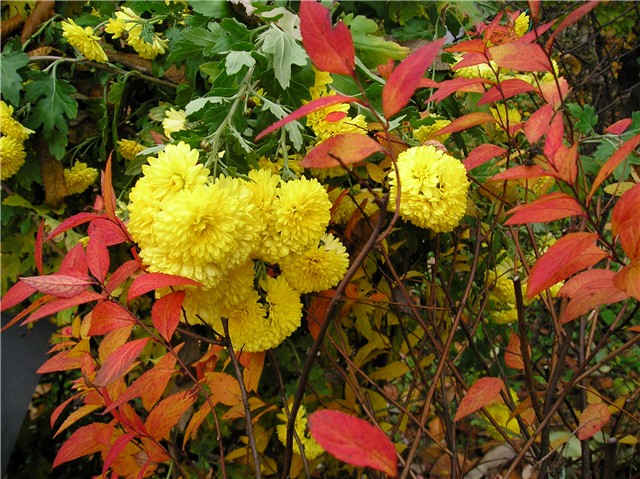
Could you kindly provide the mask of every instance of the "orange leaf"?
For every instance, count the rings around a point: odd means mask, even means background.
[[[529,223],[544,223],[571,216],[584,214],[583,209],[579,202],[569,195],[564,193],[556,192],[544,196],[528,204],[517,206],[506,212],[514,215],[506,221],[505,225]]]
[[[619,288],[640,301],[640,258],[636,258],[628,265],[624,267],[618,272],[614,278],[614,284]]]
[[[549,104],[545,104],[538,110],[532,114],[524,124],[524,132],[526,137],[530,144],[532,144],[539,140],[548,130],[551,119],[554,113],[553,107]]]
[[[255,139],[257,141],[272,132],[291,122],[299,119],[313,112],[335,104],[343,103],[358,102],[358,100],[352,97],[341,95],[332,95],[318,98],[309,102],[270,126],[257,135]]]
[[[159,273],[146,273],[136,278],[129,289],[127,300],[128,302],[135,298],[150,291],[170,286],[185,285],[200,285],[198,282],[181,276]]]
[[[102,195],[104,202],[104,207],[107,217],[113,221],[116,221],[116,216],[115,212],[116,206],[116,197],[112,182],[112,173],[111,162],[113,150],[109,155],[106,165],[101,178],[101,185]]]
[[[498,399],[502,390],[507,391],[502,379],[491,377],[484,377],[479,379],[471,386],[462,400],[455,415],[454,420],[456,422],[470,414],[488,405]]]
[[[585,3],[568,14],[562,21],[554,31],[550,37],[547,41],[546,46],[547,51],[551,51],[551,47],[555,39],[556,35],[567,27],[577,22],[581,18],[588,13],[598,5],[599,1],[600,0],[596,0]]]
[[[205,402],[198,411],[194,413],[191,417],[187,426],[185,430],[182,447],[184,449],[188,441],[195,436],[200,426],[204,420],[211,412],[209,404]]]
[[[355,50],[350,31],[344,23],[340,22],[332,28],[331,13],[327,8],[313,0],[303,0],[300,5],[299,15],[300,19],[300,31],[304,48],[316,67],[320,70],[332,73],[355,76]]]
[[[243,376],[245,387],[247,391],[257,391],[258,384],[264,367],[265,352],[253,353],[242,352],[239,357],[239,361],[244,366]]]
[[[501,155],[507,151],[506,149],[496,145],[490,144],[482,144],[472,150],[464,161],[464,165],[467,171],[477,167],[485,163],[495,157]]]
[[[84,213],[79,213],[70,217],[65,220],[52,231],[44,240],[44,243],[55,237],[65,232],[70,229],[90,221],[100,218],[104,218],[106,216],[102,215],[93,213],[83,212]]]
[[[381,471],[393,478],[397,475],[397,458],[395,448],[393,444],[382,430],[362,419],[334,410],[319,410],[309,415],[309,424],[311,436],[315,439],[322,448],[340,460],[355,466],[368,467]]]
[[[551,121],[551,123],[547,132],[544,147],[544,153],[548,160],[552,162],[555,154],[563,143],[564,133],[564,126],[562,114],[561,112],[557,112]]]
[[[611,125],[604,130],[604,132],[609,134],[620,135],[626,131],[628,127],[632,124],[632,118],[625,118],[627,119],[620,120]]]
[[[565,283],[558,293],[558,296],[571,298],[571,300],[562,314],[561,322],[566,323],[591,310],[601,305],[610,304],[627,299],[629,295],[617,287],[614,282],[615,272],[610,270],[593,269],[588,271],[580,273]]]
[[[640,133],[625,142],[621,146],[601,168],[592,186],[588,199],[591,200],[596,190],[602,183],[617,167],[624,160],[631,154],[640,143]]]
[[[526,72],[553,71],[551,63],[548,57],[540,45],[533,43],[526,44],[516,43],[507,43],[489,48],[489,52],[493,60],[499,67],[514,70]]]
[[[152,308],[151,314],[153,323],[161,336],[169,343],[181,318],[182,306],[186,293],[183,291],[176,291],[168,294],[156,301]]]
[[[602,430],[603,426],[610,420],[611,415],[606,405],[601,403],[588,405],[581,414],[577,436],[579,440],[585,440],[590,438],[598,432]]]
[[[344,165],[356,163],[365,159],[374,153],[383,151],[382,147],[379,143],[368,136],[353,132],[349,132],[332,137],[327,139],[316,146],[307,154],[300,164],[306,168],[329,168],[341,166],[341,160]]]
[[[172,429],[178,422],[186,410],[194,403],[196,396],[192,391],[186,390],[169,396],[161,401],[150,413],[145,423],[145,427],[148,433],[157,441],[167,438]]]
[[[502,101],[520,94],[530,92],[535,90],[535,87],[528,83],[520,79],[508,79],[501,82],[499,86],[494,86],[485,93],[480,99],[476,105],[480,105],[492,102]]]
[[[497,174],[490,178],[489,181],[499,181],[519,179],[536,178],[550,176],[556,176],[554,173],[547,171],[536,165],[530,166],[521,165],[510,168],[503,172]]]
[[[53,437],[59,436],[59,434],[82,418],[86,416],[92,412],[102,407],[102,405],[98,404],[87,404],[80,407],[71,413],[60,426]]]
[[[427,99],[427,103],[437,101],[438,103],[453,93],[465,91],[484,91],[482,85],[489,83],[492,84],[489,80],[478,78],[469,78],[460,77],[450,80],[446,80],[437,84],[435,88],[439,89]]]
[[[570,233],[553,244],[537,261],[531,270],[528,280],[527,297],[531,299],[544,290],[580,271],[594,265],[608,255],[593,244],[599,237],[594,233]]]
[[[540,0],[528,0],[529,9],[530,11],[531,17],[534,22],[536,22],[539,20]]]
[[[335,295],[335,290],[327,290],[319,293],[314,297],[312,298],[310,306],[307,312],[307,317],[308,327],[311,335],[315,340],[325,318],[326,313],[332,299]]]
[[[564,100],[567,96],[570,90],[569,85],[566,79],[561,77],[554,82],[544,82],[539,85],[540,93],[544,100],[554,108],[554,110],[558,110]]]
[[[118,303],[112,300],[107,300],[97,304],[93,309],[91,313],[91,319],[88,334],[90,336],[104,335],[115,329],[132,325],[136,322],[136,318],[126,309]]]
[[[4,311],[20,303],[38,291],[36,289],[21,281],[19,281],[11,287],[7,292],[2,299],[0,311]]]
[[[465,41],[455,44],[457,45],[450,46],[445,49],[446,52],[453,52],[466,53],[471,52],[480,53],[484,53],[486,49],[486,43],[481,39],[474,39],[472,40]]]
[[[205,374],[206,381],[209,386],[211,393],[211,397],[214,402],[214,404],[218,402],[228,406],[232,406],[241,402],[241,394],[239,384],[235,378],[225,373],[217,372],[209,372]]]
[[[619,198],[613,209],[611,221],[612,229],[612,235],[618,238],[623,249],[630,259],[635,259],[640,257],[640,222],[638,219],[638,212],[640,209],[640,184],[636,184]]]
[[[504,360],[506,365],[511,368],[520,370],[524,370],[523,354],[521,348],[521,341],[518,335],[517,335],[511,330],[510,335],[509,342],[504,353]]]
[[[569,184],[573,185],[577,176],[578,170],[577,166],[578,154],[578,144],[577,142],[567,148],[563,143],[555,153],[552,160],[550,161],[550,165],[558,172],[557,177],[562,180],[563,180]]]
[[[123,376],[127,371],[133,362],[135,361],[150,338],[143,338],[131,341],[119,347],[110,354],[103,363],[101,368],[98,372],[93,382],[97,386],[107,386]]]
[[[434,136],[457,132],[479,125],[496,121],[492,115],[484,112],[474,112],[458,118],[445,127],[434,133]]]
[[[412,53],[399,64],[392,72],[382,92],[382,102],[384,115],[388,119],[400,111],[409,101],[420,84],[420,80],[427,69],[433,62],[446,38],[442,38],[421,47]]]
[[[85,303],[104,299],[103,295],[90,291],[85,291],[70,298],[57,298],[45,304],[27,318],[26,320],[21,323],[22,325],[30,323],[42,318]],[[39,299],[50,298],[48,296]]]
[[[51,467],[54,468],[66,462],[100,451],[105,447],[101,437],[110,437],[114,426],[114,422],[108,424],[96,423],[81,427],[73,433],[70,437],[62,446],[58,452]]]

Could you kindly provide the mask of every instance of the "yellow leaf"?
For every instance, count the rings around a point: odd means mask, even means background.
[[[370,178],[374,181],[378,183],[383,183],[385,179],[386,175],[385,171],[377,165],[373,163],[367,163],[366,166],[367,172]]]
[[[371,379],[378,380],[390,380],[395,379],[407,373],[410,369],[407,364],[401,361],[395,361],[375,371],[370,375]]]

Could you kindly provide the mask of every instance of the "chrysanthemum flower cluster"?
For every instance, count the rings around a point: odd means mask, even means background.
[[[435,232],[450,232],[458,225],[465,213],[467,205],[467,193],[469,185],[465,168],[462,162],[431,145],[411,148],[399,154],[397,161],[397,175],[394,168],[389,174],[390,186],[390,208],[395,208],[397,196],[400,196],[399,212],[402,218],[420,227],[430,229]]]
[[[169,145],[143,167],[143,176],[129,193],[129,231],[140,247],[140,256],[150,271],[183,276],[198,281],[202,287],[187,287],[184,305],[187,321],[196,324],[208,323],[221,335],[223,331],[222,317],[228,318],[229,335],[235,348],[255,352],[276,347],[300,325],[302,313],[301,294],[331,288],[339,282],[348,268],[348,257],[344,246],[326,230],[329,222],[331,204],[325,190],[317,180],[304,178],[284,181],[267,170],[252,170],[247,180],[222,176],[212,179],[207,169],[199,163],[199,153],[183,143]],[[280,276],[255,277],[254,265],[256,261],[279,266]]]
[[[145,20],[140,17],[130,8],[122,6],[121,10],[115,13],[116,18],[109,19],[109,23],[105,28],[106,32],[112,35],[114,39],[121,38],[139,54],[141,58],[152,60],[158,55],[165,53],[168,42],[166,39],[161,39],[158,33],[152,33],[150,41],[146,41],[143,34]]]
[[[101,63],[106,63],[109,59],[100,44],[100,38],[96,35],[91,27],[82,27],[76,24],[73,19],[69,18],[61,23],[63,33],[63,37],[84,56],[89,60],[95,61]]]
[[[76,161],[73,167],[69,169],[65,168],[63,172],[67,188],[67,192],[69,195],[81,193],[94,183],[98,177],[98,169],[90,167],[85,163],[78,161]]]
[[[24,147],[24,142],[33,131],[20,124],[13,116],[14,108],[3,101],[0,101],[0,140],[0,171],[2,181],[6,180],[15,174],[21,168],[25,161],[26,155]]]

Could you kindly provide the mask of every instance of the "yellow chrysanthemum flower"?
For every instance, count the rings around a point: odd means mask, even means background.
[[[269,348],[276,347],[296,330],[300,326],[302,314],[302,304],[300,300],[300,294],[291,287],[283,276],[276,278],[267,277],[261,285],[266,292],[266,302],[268,306],[268,318],[270,325],[268,336],[263,339],[270,344]]]
[[[172,133],[183,130],[185,129],[186,121],[186,112],[183,110],[177,110],[173,108],[169,108],[169,110],[165,112],[165,117],[162,123],[165,135],[170,138]]]
[[[500,68],[491,60],[489,64],[485,63],[455,69],[455,65],[452,67],[454,71],[454,76],[468,78],[482,78],[496,81],[496,76],[495,72]],[[457,58],[462,59],[462,55],[456,55]],[[501,79],[504,79],[501,74]]]
[[[400,178],[400,216],[422,228],[428,228],[436,232],[448,232],[453,230],[459,223],[464,215],[467,204],[467,192],[469,185],[464,165],[460,161],[432,146],[421,146],[408,149],[398,155],[397,167]],[[398,192],[398,184],[395,168],[389,173],[390,185],[390,208],[394,208]]]
[[[0,132],[2,135],[14,138],[20,142],[24,142],[33,131],[25,127],[12,117],[14,110],[12,106],[8,105],[3,101],[0,101]]]
[[[161,201],[154,199],[157,189],[151,186],[144,176],[137,182],[131,190],[129,194],[129,203],[127,207],[129,214],[129,220],[127,226],[129,232],[140,248],[148,247],[154,244],[152,227],[155,217],[161,210]]]
[[[259,301],[259,294],[253,289],[248,298],[244,301],[229,309],[226,314],[228,318],[229,337],[233,346],[236,351],[259,352],[269,349],[278,345],[269,341],[271,334],[270,326],[269,322],[266,318],[266,309]],[[221,321],[217,330],[215,324],[213,328],[222,333],[222,325]]]
[[[121,156],[127,160],[133,160],[137,154],[146,149],[146,147],[134,140],[123,139],[117,142],[117,149]]]
[[[324,451],[320,445],[311,437],[307,429],[308,420],[306,416],[306,412],[305,407],[301,405],[298,410],[294,426],[295,432],[303,448],[305,457],[309,460],[313,460],[322,454]],[[282,413],[277,416],[284,424],[277,425],[277,435],[282,444],[286,446],[287,426],[287,416],[286,411],[283,407]],[[293,450],[295,454],[301,455],[300,447],[294,436],[293,446]]]
[[[212,325],[218,325],[222,314],[221,309],[218,304],[216,295],[212,294],[211,289],[200,286],[178,286],[172,288],[175,290],[181,290],[185,291],[185,297],[183,301],[182,308],[186,314],[184,318],[188,324],[197,325],[207,324]],[[169,288],[163,289],[156,293],[157,297],[161,297],[173,291]]]
[[[152,60],[159,54],[163,54],[166,50],[168,43],[167,39],[161,39],[158,34],[154,34],[151,43],[145,42],[141,36],[143,27],[141,23],[145,21],[140,17],[131,9],[127,7],[122,7],[121,10],[115,13],[116,19],[111,18],[105,28],[106,32],[112,35],[114,39],[123,37],[126,31],[126,40],[127,44],[134,48],[142,58]]]
[[[278,192],[278,196],[272,203],[272,213],[268,226],[276,248],[280,248],[283,257],[290,252],[302,252],[309,246],[316,243],[324,232],[329,222],[331,204],[325,190],[317,180],[313,179],[301,178],[281,184]]]
[[[519,38],[526,34],[529,29],[530,20],[528,15],[523,11],[516,19],[514,23],[514,31],[517,37]]]
[[[275,175],[279,175],[284,166],[284,160],[282,157],[270,158],[263,156],[258,159],[259,168],[268,170]],[[290,171],[297,175],[302,175],[304,169],[301,165],[297,155],[291,155],[287,160],[287,166]]]
[[[163,151],[159,152],[157,157],[150,157],[147,165],[141,166],[144,177],[140,180],[145,182],[149,188],[146,192],[150,192],[154,199],[160,201],[183,190],[190,190],[198,186],[206,184],[208,180],[209,170],[199,163],[199,151],[191,149],[187,143],[181,142],[176,145],[172,144],[167,145]]]
[[[133,47],[143,59],[153,60],[157,55],[164,54],[168,45],[168,41],[166,39],[162,39],[156,34],[153,35],[151,43],[144,41],[140,35],[142,31],[142,27],[138,25],[139,33],[135,27],[129,32],[130,36],[126,42]]]
[[[509,108],[508,111],[503,103],[499,103],[501,104],[496,104],[496,108],[491,107],[490,110],[491,113],[498,123],[505,129],[507,128],[507,119],[509,128],[511,128],[521,122],[522,118],[518,110]]]
[[[422,144],[430,140],[434,140],[443,143],[449,138],[450,134],[438,135],[433,135],[438,131],[451,123],[451,121],[444,119],[437,119],[432,123],[427,125],[423,125],[413,131],[413,137]],[[434,115],[429,115],[430,118]]]
[[[299,256],[285,257],[281,263],[282,275],[292,287],[301,293],[317,292],[329,289],[337,285],[344,276],[349,266],[349,258],[345,248],[340,241],[330,234],[322,235],[320,243],[317,247],[312,247]]]
[[[149,270],[188,277],[200,282],[204,287],[213,287],[220,282],[225,272],[246,262],[254,248],[254,244],[258,231],[254,219],[254,207],[251,201],[251,193],[243,184],[242,180],[220,179],[211,185],[201,185],[189,190],[182,190],[163,202],[162,209],[154,219],[152,228],[155,247],[141,249],[140,256],[149,266]]]
[[[0,139],[0,176],[3,181],[16,174],[25,162],[26,154],[23,144],[15,138],[7,136],[2,136]]]
[[[373,214],[378,210],[372,194],[368,191],[361,191],[359,186],[355,186],[352,190],[350,194],[342,194],[345,190],[341,188],[334,188],[327,193],[332,204],[332,211],[331,218],[334,223],[339,224],[347,224],[350,219],[359,208],[363,208],[364,214],[369,216]]]
[[[100,45],[100,37],[94,35],[92,27],[82,28],[75,23],[73,19],[69,18],[65,21],[62,21],[63,37],[84,56],[88,59],[101,63],[106,63],[109,59]]]
[[[98,170],[92,167],[88,167],[86,163],[76,161],[75,165],[70,169],[64,169],[63,172],[67,189],[69,195],[83,192],[97,180],[98,176]]]

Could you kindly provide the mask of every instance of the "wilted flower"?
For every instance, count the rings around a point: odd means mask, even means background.
[[[76,161],[75,165],[70,169],[64,169],[63,172],[67,189],[69,195],[80,193],[84,191],[95,182],[98,177],[98,170],[92,167],[88,167],[86,163]]]
[[[123,139],[118,141],[117,144],[118,151],[122,157],[128,160],[133,160],[137,154],[147,148],[134,140]]]
[[[75,23],[73,19],[69,18],[61,23],[63,31],[63,35],[68,41],[75,48],[88,59],[101,63],[105,63],[109,60],[99,43],[101,37],[95,36],[91,27],[82,28]]]
[[[432,146],[422,146],[409,149],[399,154],[397,161],[397,167],[400,178],[400,216],[422,228],[428,228],[436,232],[450,232],[457,226],[464,215],[467,203],[467,192],[469,184],[464,165],[458,160]],[[394,207],[398,193],[398,181],[396,177],[396,171],[392,170],[389,175],[391,188],[390,195],[390,207]]]

